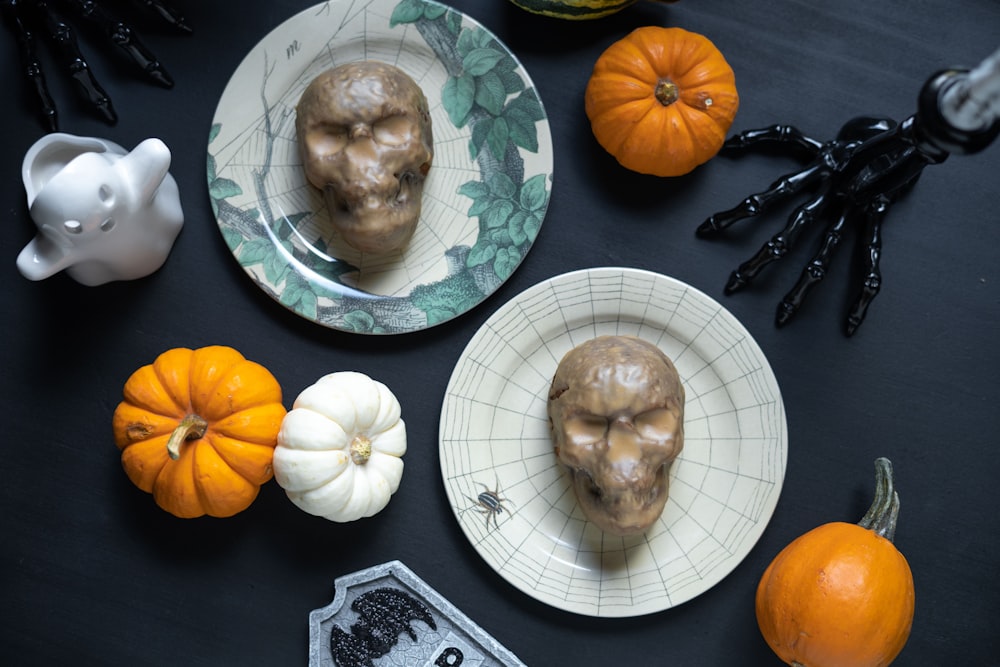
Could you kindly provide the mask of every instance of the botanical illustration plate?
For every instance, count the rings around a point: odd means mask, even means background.
[[[453,371],[444,400],[440,424],[440,457],[445,491],[462,530],[480,556],[512,585],[542,602],[567,611],[598,617],[635,616],[660,611],[690,600],[715,585],[741,562],[761,535],[774,510],[783,484],[787,453],[787,427],[782,399],[773,373],[759,346],[735,317],[707,295],[675,279],[650,272],[624,268],[599,268],[563,274],[531,287],[500,308],[472,338]],[[568,474],[555,457],[547,415],[547,396],[554,371],[564,354],[580,343],[602,334],[632,334],[654,343],[674,361],[686,390],[684,449],[671,468],[668,503],[661,517],[644,535],[624,538],[604,533],[587,521],[577,505]]]
[[[220,229],[235,258],[262,290],[299,315],[333,329],[374,334],[395,334],[423,329],[452,319],[477,305],[509,278],[534,243],[549,202],[553,161],[551,136],[545,113],[531,80],[518,61],[494,35],[466,15],[431,0],[360,0],[321,3],[292,17],[264,37],[239,65],[220,98],[209,137],[207,174],[211,199]],[[340,63],[366,59],[387,62],[404,70],[423,89],[431,108],[435,154],[423,194],[421,219],[407,248],[392,254],[364,256],[343,243],[331,229],[321,192],[306,181],[295,137],[295,107],[305,87],[321,72]]]

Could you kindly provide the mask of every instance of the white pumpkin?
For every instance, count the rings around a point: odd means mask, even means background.
[[[386,386],[361,373],[345,371],[328,374],[301,392],[282,422],[273,458],[274,477],[291,501],[305,512],[337,522],[347,522],[374,515],[386,506],[399,485],[403,469],[402,457],[406,451],[406,433],[398,400]]]

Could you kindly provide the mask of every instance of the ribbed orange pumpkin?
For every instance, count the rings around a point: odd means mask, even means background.
[[[908,563],[892,542],[900,501],[893,487],[891,464],[886,458],[876,460],[877,491],[873,504],[859,524],[835,522],[822,525],[797,538],[781,551],[764,572],[756,593],[756,615],[761,633],[774,652],[787,664],[802,667],[884,667],[892,662],[903,648],[910,634],[915,602],[913,578]]]
[[[261,485],[273,477],[272,460],[280,426],[285,414],[280,385],[269,371],[228,346],[211,346],[198,349],[176,348],[160,354],[153,363],[134,371],[124,386],[124,396],[113,415],[113,432],[127,476],[137,487],[151,494],[162,509],[184,519],[207,515],[227,518],[245,509],[256,499]]]
[[[597,60],[585,91],[585,109],[597,142],[626,168],[640,173],[661,176],[677,176],[685,174],[714,157],[721,148],[738,108],[739,100],[733,71],[721,53],[707,37],[681,29],[649,26],[637,29],[610,46]]]

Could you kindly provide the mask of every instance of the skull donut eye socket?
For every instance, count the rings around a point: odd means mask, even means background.
[[[333,155],[343,150],[346,146],[348,142],[348,131],[346,127],[338,125],[324,125],[309,132],[307,136],[307,142],[311,150],[319,155]]]
[[[663,408],[656,408],[637,415],[634,420],[634,425],[638,434],[644,439],[659,442],[673,440],[678,426],[676,415],[670,410]]]
[[[413,139],[413,124],[409,119],[404,116],[391,116],[381,119],[374,123],[373,128],[373,135],[376,142],[385,146],[395,147],[408,145]]]
[[[564,430],[568,442],[577,446],[585,446],[598,443],[606,439],[608,430],[608,419],[598,415],[579,415],[565,419]]]

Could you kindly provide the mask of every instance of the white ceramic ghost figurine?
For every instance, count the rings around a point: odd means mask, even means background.
[[[183,214],[176,182],[168,172],[172,154],[160,139],[146,139],[130,152],[109,140],[52,132],[36,142],[27,152],[22,165],[22,173],[30,215],[40,231],[17,256],[17,268],[27,279],[41,280],[64,270],[72,278],[85,285],[94,286],[117,280],[130,280],[148,275],[163,265],[183,224]]]

